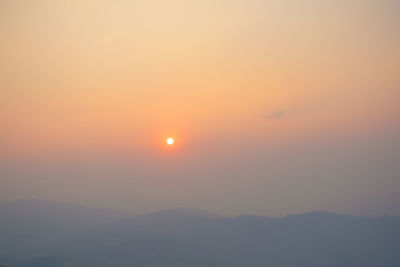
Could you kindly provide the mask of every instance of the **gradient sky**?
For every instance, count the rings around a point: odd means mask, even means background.
[[[337,1],[285,0],[185,0],[118,0],[108,1],[2,0],[0,4],[0,201],[24,198],[35,198],[77,203],[97,207],[111,207],[140,213],[181,206],[199,208],[230,215],[253,214],[274,216],[316,210],[367,215],[400,214],[400,2],[395,0],[341,0]],[[175,137],[176,145],[170,149],[165,146],[167,136]]]

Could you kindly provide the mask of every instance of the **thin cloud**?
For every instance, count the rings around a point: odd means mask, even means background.
[[[282,119],[286,117],[286,113],[282,111],[276,111],[272,113],[264,116],[264,119],[269,120],[278,120]]]

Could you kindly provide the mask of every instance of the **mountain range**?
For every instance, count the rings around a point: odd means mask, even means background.
[[[85,267],[89,266],[138,267],[187,267],[270,266],[281,267],[302,266],[306,267],[329,266],[354,267],[377,266],[400,267],[400,217],[385,216],[376,218],[335,214],[322,211],[279,217],[263,217],[246,215],[235,217],[226,217],[200,210],[181,208],[134,216],[112,210],[87,208],[75,205],[31,199],[0,203],[0,266],[33,267]]]

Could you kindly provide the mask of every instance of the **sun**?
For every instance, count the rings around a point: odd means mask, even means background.
[[[172,146],[174,143],[174,139],[170,137],[166,139],[166,143],[170,146]]]

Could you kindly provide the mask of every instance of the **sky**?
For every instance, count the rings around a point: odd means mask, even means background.
[[[400,215],[400,41],[400,3],[395,0],[340,0],[336,1],[288,0],[169,0],[60,1],[54,0],[2,0],[0,4],[0,201],[33,198],[75,203],[88,206],[113,208],[138,213],[178,207],[194,207],[228,215],[249,214],[275,216],[319,210],[358,215]],[[175,139],[174,146],[166,146],[168,136]]]

